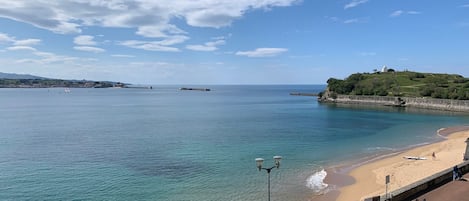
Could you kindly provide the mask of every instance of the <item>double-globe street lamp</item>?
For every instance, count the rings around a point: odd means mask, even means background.
[[[280,162],[282,158],[281,156],[274,156],[273,158],[275,161],[275,165],[269,168],[263,168],[262,166],[264,159],[262,158],[256,158],[256,164],[259,171],[261,171],[263,169],[267,171],[268,175],[268,201],[270,201],[270,173],[273,168],[277,168],[277,170],[280,166]]]

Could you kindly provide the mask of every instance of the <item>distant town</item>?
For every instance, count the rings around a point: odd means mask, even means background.
[[[119,82],[105,81],[78,80],[72,80],[54,79],[41,77],[30,75],[14,74],[4,73],[0,73],[0,88],[50,88],[54,87],[77,88],[106,88],[115,87],[122,88],[127,87],[128,84],[123,83]]]

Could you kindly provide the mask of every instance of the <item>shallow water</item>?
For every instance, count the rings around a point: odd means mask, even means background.
[[[314,182],[321,188],[321,170],[325,167],[356,158],[378,154],[436,140],[435,130],[444,127],[467,124],[469,117],[460,114],[422,111],[409,111],[392,108],[365,108],[343,107],[318,104],[314,97],[290,96],[289,92],[318,92],[325,86],[295,85],[271,86],[207,86],[213,91],[178,91],[179,86],[154,86],[153,90],[145,89],[71,89],[71,93],[64,93],[64,89],[0,89],[0,198],[8,200],[67,200],[74,199],[97,200],[264,200],[267,196],[267,173],[256,170],[254,158],[265,157],[265,166],[273,165],[273,155],[284,156],[280,169],[271,172],[272,200],[306,200],[320,189],[309,189]]]

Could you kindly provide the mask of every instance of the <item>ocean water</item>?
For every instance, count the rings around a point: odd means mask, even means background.
[[[443,127],[468,125],[469,117],[462,114],[419,110],[415,111],[386,107],[368,108],[346,107],[318,104],[315,97],[289,96],[289,92],[320,92],[325,86],[320,85],[208,86],[213,91],[178,91],[179,86],[154,86],[153,90],[145,89],[71,89],[71,93],[64,93],[64,89],[0,89],[0,200],[159,200],[164,201],[267,200],[267,173],[257,171],[254,158],[265,158],[265,167],[273,165],[273,155],[283,156],[280,168],[272,170],[271,177],[272,200],[306,200],[332,186],[322,182],[326,174],[323,168],[362,157],[380,154],[438,140],[436,130]]]

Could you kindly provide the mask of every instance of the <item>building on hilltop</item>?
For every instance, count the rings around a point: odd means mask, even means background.
[[[382,73],[388,72],[388,69],[386,65],[384,65],[381,70]]]

